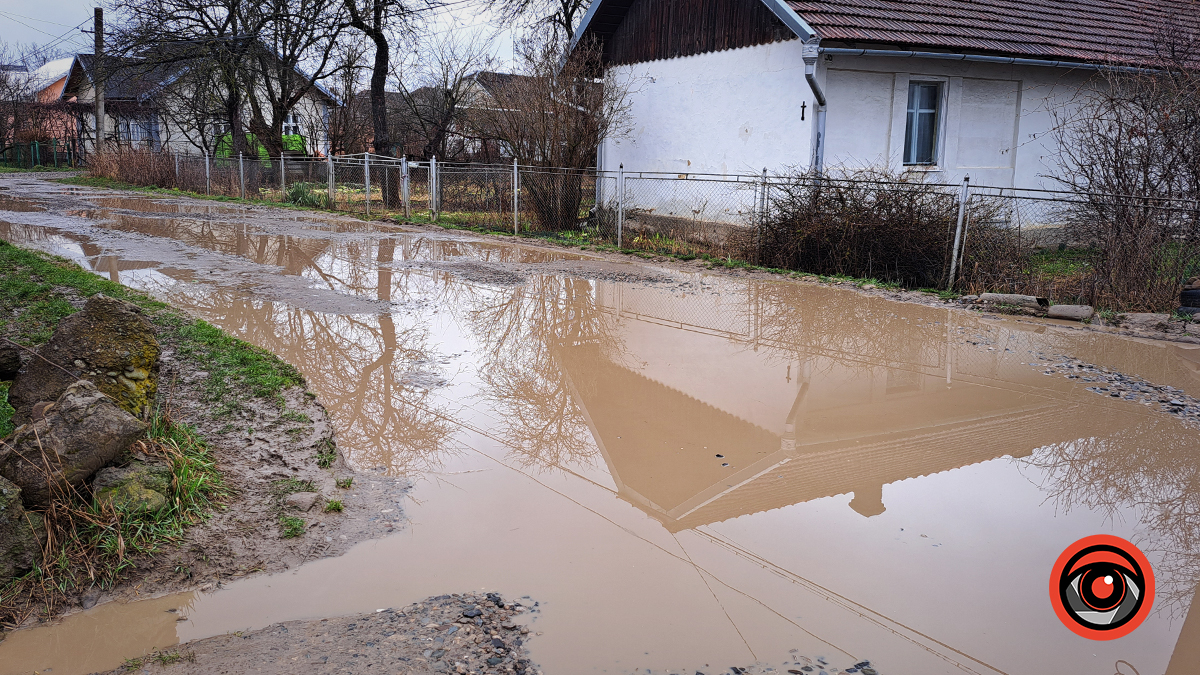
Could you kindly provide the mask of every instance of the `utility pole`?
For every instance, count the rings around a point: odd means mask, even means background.
[[[94,12],[94,46],[93,81],[95,94],[96,138],[95,152],[100,152],[105,137],[106,125],[105,98],[105,82],[102,69],[104,45],[104,26],[103,11],[102,7],[95,7]]]

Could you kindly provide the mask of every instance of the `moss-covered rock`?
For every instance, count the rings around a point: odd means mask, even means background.
[[[97,472],[93,486],[93,493],[98,503],[113,506],[131,513],[139,513],[156,512],[166,506],[171,484],[171,471],[167,465],[135,461],[127,466],[106,468]]]
[[[40,532],[43,528],[41,515],[25,511],[22,504],[21,491],[17,486],[0,476],[0,583],[23,574],[27,572],[40,562],[42,553]]]
[[[62,320],[50,340],[38,350],[38,358],[30,359],[14,380],[9,393],[9,401],[15,411],[13,418],[18,425],[33,420],[35,405],[41,402],[55,401],[69,385],[80,379],[89,380],[127,412],[140,417],[155,401],[160,349],[150,321],[143,316],[140,308],[128,302],[98,294],[89,298],[83,310]]]
[[[54,496],[81,486],[103,467],[113,462],[144,433],[145,427],[138,419],[120,408],[91,382],[81,380],[69,386],[54,404],[45,409],[43,418],[18,428],[6,442],[10,452],[0,456],[0,475],[20,487],[26,506],[46,506]]]

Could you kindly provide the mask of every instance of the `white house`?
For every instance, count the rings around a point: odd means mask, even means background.
[[[1161,21],[1176,21],[1200,28],[1200,12],[1192,0],[1159,0],[1150,3],[1119,0],[760,0],[594,0],[573,40],[593,38],[603,41],[606,66],[637,82],[632,102],[633,134],[605,142],[597,153],[601,169],[685,173],[754,173],[769,170],[876,166],[932,172],[935,182],[958,182],[968,173],[973,183],[1004,187],[1051,187],[1055,150],[1051,141],[1052,113],[1101,70],[1138,66],[1151,56],[1150,38]]]
[[[106,131],[108,140],[119,145],[197,153],[204,147],[211,149],[217,145],[217,139],[228,134],[228,125],[219,111],[210,112],[180,109],[189,104],[185,96],[164,96],[164,91],[178,80],[181,73],[191,66],[189,62],[147,67],[138,59],[107,56],[105,68]],[[40,77],[37,98],[42,103],[68,102],[82,104],[76,111],[78,117],[78,137],[85,151],[93,146],[95,135],[95,58],[93,54],[82,53],[52,62],[37,71]],[[282,122],[283,135],[305,137],[308,153],[327,152],[329,113],[341,102],[318,82],[297,104]],[[248,123],[248,109],[244,121]]]

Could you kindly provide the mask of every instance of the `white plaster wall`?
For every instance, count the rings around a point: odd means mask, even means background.
[[[943,82],[943,106],[937,167],[926,168],[934,182],[956,183],[969,173],[973,184],[1006,187],[1057,187],[1049,176],[1055,173],[1051,110],[1069,100],[1093,74],[1054,68],[932,60],[826,55],[821,59],[818,79],[826,89],[828,103],[825,161],[827,169],[886,165],[897,172],[902,169],[908,85],[913,78]],[[792,41],[618,67],[616,76],[633,79],[636,90],[631,99],[632,133],[627,137],[607,140],[599,150],[599,165],[603,170],[652,171],[675,173],[759,174],[764,167],[775,173],[791,167],[806,171],[811,161],[814,98],[804,78],[800,42]],[[801,105],[806,105],[805,120],[800,119]]]
[[[601,168],[615,171],[622,162],[627,171],[657,171],[679,173],[755,174],[765,167],[774,170],[787,166],[807,167],[810,161],[813,108],[812,94],[805,80],[800,41],[791,41],[617,67],[616,77],[633,79],[635,91],[630,102],[634,129],[628,137],[608,140],[600,152]],[[801,121],[801,104],[806,104],[805,121]]]
[[[1058,186],[1050,177],[1055,173],[1055,148],[1049,133],[1053,125],[1052,110],[1067,104],[1092,74],[1045,67],[1019,67],[991,64],[932,60],[842,56],[823,56],[829,106],[827,125],[826,168],[888,165],[894,171],[902,170],[908,86],[912,80],[943,82],[943,94],[938,165],[927,170],[932,181],[958,184],[969,173],[973,184],[1004,187],[1053,188]]]

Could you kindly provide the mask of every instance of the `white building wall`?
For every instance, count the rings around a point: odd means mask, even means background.
[[[957,183],[968,173],[973,184],[1006,187],[1054,187],[1055,153],[1050,136],[1053,109],[1066,103],[1093,74],[1046,67],[1023,67],[955,61],[824,55],[817,73],[828,99],[825,163],[827,169],[879,167],[902,171],[909,82],[915,79],[943,82],[937,167],[924,168],[934,182]],[[799,40],[617,67],[617,76],[635,80],[631,109],[634,131],[627,137],[605,141],[598,154],[603,170],[652,171],[675,173],[759,174],[764,167],[773,172],[810,168],[815,100],[805,78]]]
[[[618,78],[631,78],[636,92],[632,97],[633,132],[626,138],[608,140],[600,151],[601,168],[615,170],[622,162],[627,170],[684,173],[749,174],[788,166],[807,167],[810,161],[813,112],[812,95],[805,81],[799,40],[616,67]],[[802,122],[801,105],[807,106]]]
[[[1054,125],[1052,112],[1069,102],[1094,73],[1036,66],[1023,67],[955,61],[826,55],[822,60],[828,102],[826,166],[854,168],[887,165],[892,171],[902,171],[908,87],[912,80],[943,82],[943,94],[937,167],[922,168],[935,182],[958,183],[969,173],[973,184],[1023,188],[1057,187],[1050,177],[1056,172],[1055,147],[1049,133]]]

